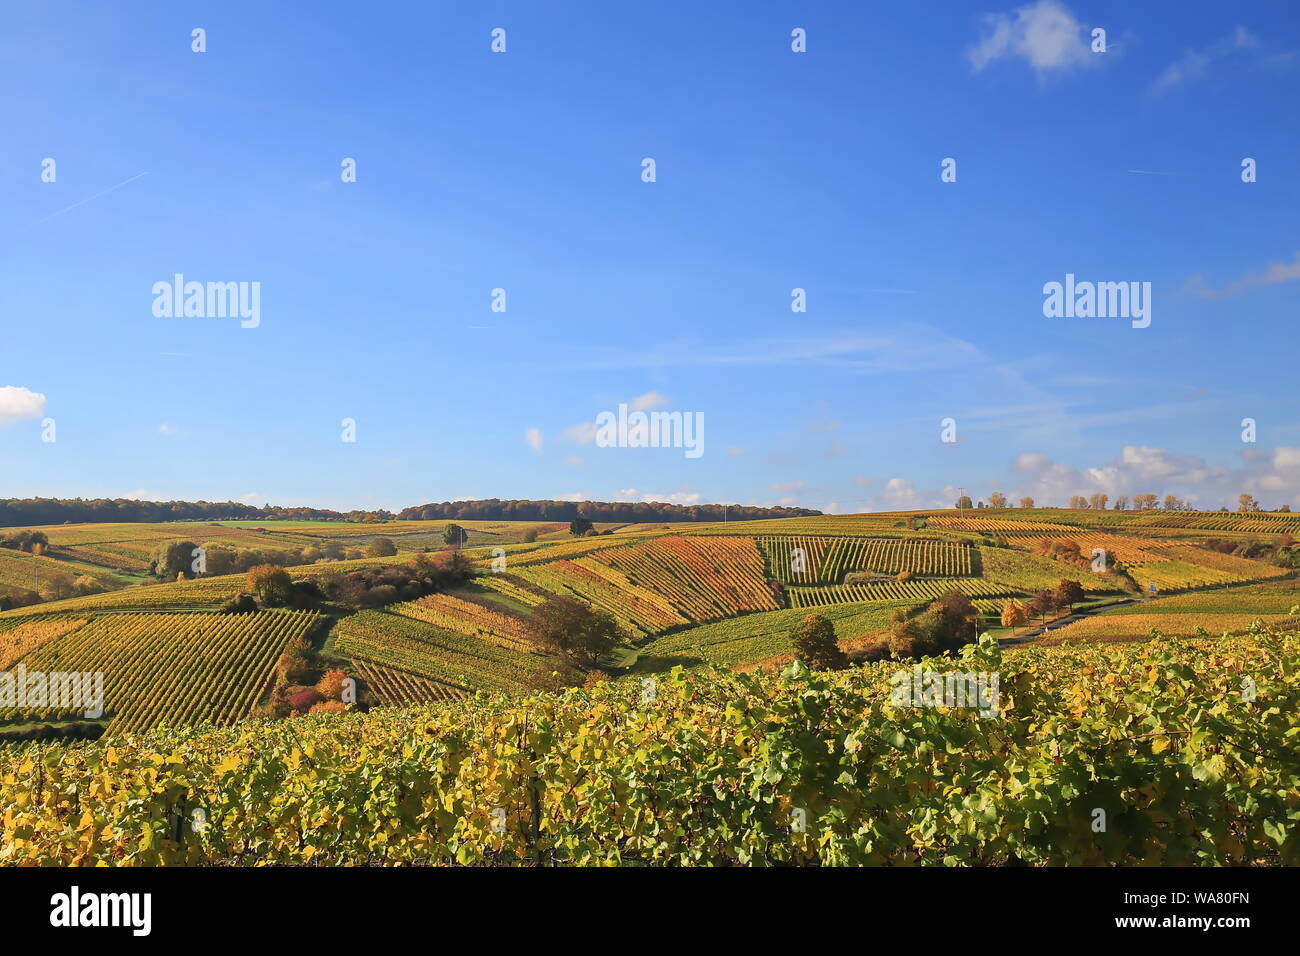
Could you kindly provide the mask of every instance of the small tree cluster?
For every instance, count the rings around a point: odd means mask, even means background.
[[[528,629],[536,643],[547,650],[562,654],[582,664],[594,666],[616,646],[626,641],[626,636],[610,615],[574,599],[557,596],[548,599],[534,609],[528,623]]]
[[[895,612],[888,639],[890,650],[896,657],[917,657],[955,650],[976,640],[979,614],[969,597],[955,589],[943,595],[918,616],[909,618],[904,610]]]
[[[464,583],[473,576],[472,561],[460,551],[449,550],[430,554],[418,554],[412,564],[358,569],[345,575],[322,577],[320,584],[323,594],[335,601],[355,608],[383,606],[398,601],[413,600],[427,594],[435,593]]]

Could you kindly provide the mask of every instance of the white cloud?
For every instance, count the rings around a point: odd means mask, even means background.
[[[1051,462],[1046,456],[1040,453],[1020,453],[1012,464],[1013,470],[1034,472],[1043,470],[1050,466]]]
[[[1166,67],[1152,85],[1151,91],[1156,94],[1165,92],[1186,82],[1200,78],[1211,64],[1238,52],[1255,48],[1258,43],[1258,39],[1242,26],[1238,26],[1232,34],[1217,41],[1202,50],[1188,49],[1182,58]]]
[[[1040,76],[1052,70],[1063,70],[1100,62],[1091,52],[1089,39],[1084,27],[1064,5],[1056,0],[1038,0],[1038,2],[1019,8],[1012,14],[987,14],[984,18],[984,33],[977,44],[967,50],[967,58],[975,71],[980,71],[993,62],[1002,59],[1019,58],[1030,64]]]
[[[647,411],[667,406],[671,402],[668,398],[657,392],[652,391],[630,399],[626,402],[629,412],[638,411]],[[563,435],[568,438],[580,444],[592,444],[596,439],[597,427],[594,421],[576,424],[564,430]]]
[[[1242,452],[1242,465],[1231,467],[1211,464],[1196,456],[1175,455],[1162,448],[1128,445],[1123,448],[1119,457],[1101,465],[1078,468],[1035,453],[1021,454],[1011,468],[1024,476],[1012,494],[1033,496],[1039,505],[1065,505],[1073,495],[1109,494],[1112,505],[1116,496],[1149,493],[1160,495],[1174,494],[1202,508],[1215,509],[1223,505],[1236,508],[1236,496],[1244,491],[1259,496],[1265,507],[1300,503],[1300,448],[1279,447],[1268,453]]]
[[[768,490],[778,492],[788,492],[801,490],[805,487],[805,483],[800,480],[785,482],[777,482],[770,485]]]
[[[158,431],[161,435],[170,437],[179,434],[180,430],[175,426],[165,422],[159,425]]]
[[[664,407],[670,404],[670,400],[666,397],[659,393],[652,391],[631,399],[628,403],[629,411],[647,411]]]
[[[597,432],[597,427],[594,422],[585,422],[566,428],[563,434],[573,440],[581,444],[591,444],[595,439]]]
[[[530,447],[535,451],[541,451],[543,444],[543,436],[541,430],[535,427],[529,427],[524,434],[525,440]]]
[[[46,398],[44,394],[35,393],[24,387],[12,386],[0,387],[0,426],[7,426],[22,420],[39,417],[44,413]]]
[[[1300,252],[1296,252],[1294,262],[1272,262],[1261,272],[1251,273],[1230,282],[1222,290],[1216,290],[1206,286],[1202,275],[1191,276],[1185,283],[1182,291],[1188,294],[1211,299],[1216,299],[1246,291],[1258,287],[1300,280]]]
[[[117,497],[128,500],[145,501],[166,501],[174,499],[160,492],[141,488],[123,493]]]
[[[687,506],[701,503],[703,499],[701,494],[692,492],[676,492],[678,493],[666,494],[644,493],[639,496],[639,501],[648,503],[652,502],[674,504]]]
[[[556,497],[554,500],[568,502],[580,502],[594,500],[591,492],[574,492],[563,494]]]
[[[267,496],[262,493],[249,493],[233,499],[237,502],[251,505],[260,506],[268,502]]]

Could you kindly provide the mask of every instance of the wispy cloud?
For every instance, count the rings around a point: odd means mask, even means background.
[[[1190,276],[1184,284],[1182,291],[1187,294],[1210,299],[1217,299],[1247,291],[1254,288],[1300,280],[1300,252],[1296,252],[1294,262],[1272,262],[1263,271],[1249,274],[1230,282],[1223,288],[1218,290],[1208,287],[1201,275]]]
[[[627,350],[605,349],[590,361],[568,366],[571,371],[591,371],[639,368],[699,367],[824,366],[869,373],[930,371],[965,366],[979,351],[969,343],[927,326],[910,326],[886,333],[870,334],[847,332],[805,337],[756,339],[740,344],[710,346],[695,340],[682,339]]]
[[[1254,50],[1258,45],[1258,39],[1244,27],[1238,26],[1232,34],[1217,41],[1202,49],[1188,49],[1181,58],[1164,69],[1151,86],[1151,93],[1158,95],[1203,76],[1211,65],[1243,51]]]

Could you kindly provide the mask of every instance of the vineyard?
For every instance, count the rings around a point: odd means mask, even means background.
[[[518,578],[533,585],[543,593],[576,598],[609,614],[631,637],[640,638],[688,621],[664,596],[633,583],[625,574],[609,565],[586,558],[562,560],[519,569],[515,573]],[[485,581],[490,587],[494,578]]]
[[[1211,636],[1248,632],[1257,621],[1276,626],[1294,623],[1298,618],[1287,614],[1227,613],[1210,614],[1196,613],[1157,612],[1153,610],[1148,613],[1121,613],[1130,609],[1124,607],[1111,614],[1086,618],[1052,630],[1049,636],[1036,641],[1041,646],[1049,646],[1054,643],[1128,641],[1150,638],[1153,628],[1168,637],[1193,637],[1203,632]]]
[[[521,619],[448,594],[433,594],[413,602],[395,605],[389,609],[394,613],[424,621],[438,627],[470,633],[496,644],[518,650],[529,650],[531,645],[525,622]]]
[[[387,666],[357,658],[355,662],[357,674],[380,705],[387,706],[399,706],[410,703],[424,703],[464,699],[469,693],[464,689],[398,668]]]
[[[553,686],[552,672],[563,667],[557,658],[512,651],[491,642],[389,611],[361,611],[340,621],[333,631],[333,651],[352,660],[361,666],[367,663],[396,669],[453,687],[512,693]]]
[[[792,608],[804,608],[849,603],[872,602],[922,603],[936,600],[953,589],[972,598],[992,598],[1011,595],[1013,590],[978,579],[921,579],[899,583],[895,582],[843,585],[813,588],[788,588]]]
[[[1288,580],[1203,591],[1190,591],[1173,596],[1149,600],[1122,608],[1100,612],[1102,616],[1121,613],[1129,615],[1197,612],[1205,615],[1254,613],[1259,614],[1288,614],[1292,608],[1300,606],[1300,580]]]
[[[720,667],[739,668],[751,666],[793,651],[791,633],[808,614],[807,610],[795,608],[728,619],[687,628],[651,641],[641,649],[636,669],[639,674],[667,670],[674,666],[694,666],[706,663]],[[911,609],[914,604],[873,603],[869,604],[845,604],[826,608],[820,613],[832,622],[842,643],[850,642],[856,637],[881,631],[888,626],[891,614],[899,608]]]
[[[922,539],[883,539],[836,537],[779,537],[765,536],[757,540],[775,578],[785,584],[836,584],[841,582],[844,574],[853,571],[869,571],[887,574],[909,571],[915,574],[948,577],[970,575],[972,571],[972,548],[964,543]]]
[[[696,525],[619,525],[619,532],[570,539],[566,531],[550,541],[522,542],[523,529],[538,530],[538,523],[479,522],[479,541],[499,535],[500,545],[465,549],[480,573],[460,588],[372,610],[326,607],[332,630],[319,632],[325,654],[359,676],[371,701],[386,705],[427,702],[478,691],[522,694],[582,681],[583,670],[533,646],[527,620],[539,604],[553,596],[572,598],[609,615],[633,645],[608,659],[615,671],[624,652],[639,671],[668,662],[749,666],[790,653],[788,629],[814,609],[835,621],[863,619],[880,631],[893,609],[916,609],[954,589],[970,597],[979,612],[996,615],[1010,596],[1026,602],[1035,591],[1054,590],[1063,578],[1078,580],[1090,598],[1131,593],[1133,586],[1162,595],[1228,586],[1242,603],[1219,608],[1220,598],[1206,598],[1223,613],[1284,615],[1291,606],[1234,586],[1285,578],[1290,570],[1154,534],[1179,531],[1154,522],[1276,523],[1287,516],[1232,516],[1027,510],[1023,513],[834,516]],[[249,587],[243,574],[233,574],[116,590],[0,612],[0,663],[32,667],[91,641],[108,656],[104,671],[127,665],[126,651],[99,638],[132,620],[165,621],[173,633],[140,634],[134,639],[161,648],[178,641],[176,667],[193,666],[203,621],[214,621],[218,605]],[[75,548],[100,561],[117,550],[140,557],[182,533],[195,540],[261,542],[268,548],[338,540],[362,544],[383,531],[404,547],[439,536],[444,523],[398,522],[349,526],[288,522],[269,528],[218,525],[50,527],[50,555],[0,551],[0,569],[73,568],[66,556]],[[148,711],[129,700],[112,699],[115,730],[173,720],[225,722],[234,704],[221,692],[187,710],[174,701]],[[260,674],[245,690],[264,701],[272,653],[249,636],[225,645],[211,667]],[[405,554],[325,561],[290,569],[295,580],[335,578],[355,570],[408,563],[414,556]],[[1037,554],[1045,541],[1078,543],[1084,563]],[[1093,572],[1087,561],[1093,546],[1106,549],[1109,569],[1124,561],[1128,575]],[[1075,632],[1104,641],[1101,624]],[[863,583],[843,584],[850,571],[865,574]],[[1010,547],[989,547],[990,535],[1002,536]],[[1133,624],[1125,620],[1122,635],[1131,640]],[[1157,613],[1139,604],[1133,616]]]
[[[136,731],[156,726],[206,722],[224,726],[247,716],[266,688],[275,661],[290,641],[307,637],[318,619],[312,612],[269,611],[243,615],[188,614],[122,614],[101,616],[54,639],[21,658],[28,672],[102,672],[106,716],[113,718],[108,728],[114,732]],[[74,718],[82,715],[82,709],[27,708],[0,711],[5,720]]]
[[[687,620],[701,622],[748,611],[777,609],[777,604],[766,584],[762,559],[752,538],[740,537],[687,538],[674,536],[655,539],[642,544],[604,550],[593,555],[593,559],[619,571],[631,582],[667,599],[675,610]]]
[[[705,670],[670,673],[648,697],[642,680],[607,682],[590,691],[444,703],[350,715],[323,714],[221,730],[177,730],[62,746],[26,745],[0,750],[0,863],[111,866],[228,863],[358,865],[374,864],[983,865],[1295,865],[1300,862],[1300,801],[1295,772],[1300,724],[1300,636],[1266,630],[1240,637],[1025,649],[1003,656],[992,642],[966,649],[960,669],[1001,675],[996,715],[983,720],[974,709],[897,706],[890,692],[895,663],[881,662],[838,673],[731,674]],[[181,804],[206,811],[206,828],[172,830]],[[1107,827],[1095,828],[1096,808],[1106,813]]]
[[[1103,593],[1119,590],[1120,582],[1112,575],[1094,573],[1088,568],[1082,568],[1046,558],[1010,549],[985,547],[980,549],[984,579],[991,584],[1024,592],[1055,588],[1064,577],[1078,580],[1086,592]]]
[[[51,618],[26,621],[16,620],[12,623],[17,626],[0,628],[0,671],[7,671],[24,656],[39,649],[45,645],[78,629],[86,623],[86,619],[72,618]]]

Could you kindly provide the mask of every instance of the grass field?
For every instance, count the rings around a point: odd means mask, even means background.
[[[677,665],[692,666],[703,664],[737,668],[749,666],[792,651],[791,631],[812,612],[802,607],[749,615],[692,627],[656,639],[642,646],[635,671],[639,673],[661,671]],[[837,634],[842,640],[880,631],[888,625],[891,614],[898,608],[912,608],[913,604],[902,602],[876,602],[840,605],[818,611],[835,624]]]

